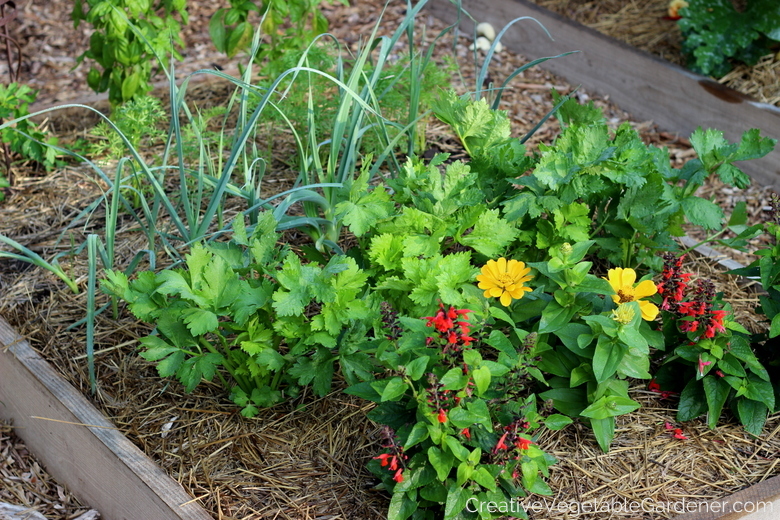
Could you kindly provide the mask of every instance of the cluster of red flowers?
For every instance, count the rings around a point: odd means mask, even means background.
[[[678,259],[673,253],[668,252],[663,255],[664,261],[664,268],[662,274],[662,281],[656,284],[658,294],[663,295],[663,301],[660,308],[667,311],[676,312],[680,303],[683,300],[691,274],[682,272],[682,265],[685,255],[681,255]]]
[[[509,450],[513,447],[519,450],[527,450],[531,445],[536,444],[530,440],[521,436],[519,430],[527,430],[530,426],[529,422],[524,418],[521,417],[504,427],[504,432],[493,449],[491,454],[496,455],[503,451]]]
[[[713,302],[715,295],[714,286],[710,280],[702,279],[697,280],[694,288],[689,285],[691,274],[682,272],[682,263],[684,255],[678,258],[667,252],[664,256],[664,269],[662,275],[662,280],[657,286],[659,294],[663,295],[662,309],[670,312],[680,318],[679,327],[682,332],[696,332],[703,329],[702,335],[706,338],[714,338],[717,333],[725,332],[723,321],[726,315],[726,311],[713,309]]]
[[[449,390],[442,390],[443,385],[439,382],[434,374],[430,373],[428,377],[429,386],[427,390],[428,395],[427,400],[428,405],[436,412],[439,424],[447,422],[447,411],[459,404],[460,398]]]
[[[447,310],[441,302],[439,304],[440,308],[436,315],[429,317],[423,317],[427,322],[427,326],[434,327],[438,337],[431,337],[427,338],[427,344],[437,343],[442,347],[442,351],[445,356],[449,354],[461,352],[465,347],[470,347],[475,338],[469,336],[470,330],[467,314],[472,311],[468,309],[456,309],[451,305]]]
[[[393,432],[390,428],[385,426],[383,432],[386,442],[383,446],[391,451],[373,458],[381,461],[381,467],[388,467],[389,471],[394,472],[393,480],[398,483],[403,482],[404,461],[408,458],[403,452],[403,447],[399,445]]]

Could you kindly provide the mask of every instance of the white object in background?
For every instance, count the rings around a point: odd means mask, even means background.
[[[476,32],[478,36],[483,36],[491,42],[495,40],[496,33],[492,25],[486,22],[481,22],[483,23],[478,24],[476,28]]]
[[[479,49],[477,50],[487,51],[491,48],[491,42],[485,37],[481,36],[469,47],[470,50]]]

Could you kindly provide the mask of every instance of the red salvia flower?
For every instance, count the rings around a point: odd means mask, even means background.
[[[496,453],[500,450],[504,450],[508,449],[508,447],[505,442],[508,432],[505,432],[501,437],[496,445],[493,449],[493,453],[495,454]]]
[[[443,409],[439,409],[437,417],[439,422],[440,423],[444,423],[447,421],[447,417],[446,413]]]
[[[518,438],[515,443],[515,445],[518,449],[523,450],[528,450],[531,445],[535,444],[535,443],[528,439],[522,438],[524,437],[518,437]]]
[[[388,467],[388,471],[395,472],[393,479],[399,483],[403,481],[404,460],[408,458],[403,452],[403,447],[398,442],[393,431],[388,427],[383,427],[382,434],[386,441],[383,447],[389,449],[391,452],[381,454],[373,458],[381,461],[381,467]]]
[[[465,436],[467,440],[469,440],[471,439],[471,435],[469,427],[462,429],[460,433]]]
[[[701,356],[699,356],[698,363],[698,370],[701,376],[704,376],[705,368],[713,363],[710,361],[702,361]]]

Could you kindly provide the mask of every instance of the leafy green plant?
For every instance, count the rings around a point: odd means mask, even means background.
[[[388,190],[383,183],[369,190],[365,173],[352,185],[349,198],[337,206],[338,215],[360,241],[364,261],[369,264],[377,290],[398,309],[414,314],[426,312],[439,299],[448,305],[465,306],[478,297],[472,284],[474,273],[472,256],[481,260],[500,255],[519,234],[514,225],[503,219],[499,208],[490,209],[486,203],[487,197],[479,187],[479,175],[462,162],[448,163],[443,174],[440,169],[447,156],[439,154],[428,163],[410,158],[395,178],[387,181]]]
[[[765,316],[769,324],[768,339],[773,339],[780,336],[780,200],[774,192],[770,197],[770,210],[766,220],[763,224],[756,225],[757,229],[763,227],[766,234],[773,238],[773,244],[754,252],[759,257],[746,268],[732,271],[732,274],[759,277],[762,286],[765,293],[759,295],[760,305],[756,310]]]
[[[697,72],[721,78],[732,69],[735,62],[743,62],[749,65],[755,64],[760,57],[770,52],[769,45],[780,40],[780,5],[773,0],[753,0],[746,2],[743,10],[737,10],[731,0],[688,0],[688,6],[680,10],[681,19],[677,21],[683,36],[682,52],[689,57],[689,67]]]
[[[767,330],[753,335],[751,341],[759,358],[769,371],[770,377],[775,388],[775,402],[780,404],[780,359],[778,347],[780,340],[780,200],[777,194],[773,192],[770,196],[770,210],[764,223],[757,224],[747,229],[763,230],[772,240],[771,244],[754,252],[758,258],[747,267],[730,271],[731,274],[753,277],[759,280],[763,289],[758,295],[760,304],[754,310],[765,317]]]
[[[184,45],[180,37],[181,27],[174,14],[178,13],[182,23],[187,24],[186,0],[75,0],[71,16],[76,27],[83,21],[90,23],[95,29],[91,36],[89,49],[78,58],[78,63],[89,57],[103,70],[91,66],[87,79],[89,86],[97,92],[109,91],[109,100],[115,106],[151,90],[150,79],[153,65],[157,63],[165,67],[165,59],[169,54],[178,59],[182,59],[176,48]]]
[[[504,200],[512,187],[507,178],[521,175],[533,165],[533,158],[528,156],[521,140],[511,137],[510,121],[505,111],[492,109],[484,98],[475,101],[468,95],[458,97],[453,91],[441,92],[440,98],[433,103],[433,112],[441,120],[449,125],[459,138],[471,160],[470,168],[479,174],[477,187],[486,194],[488,204],[492,207],[500,200]]]
[[[8,144],[10,150],[18,154],[25,160],[32,160],[47,168],[55,167],[57,154],[53,146],[57,144],[57,138],[48,136],[28,119],[29,114],[28,106],[36,100],[37,92],[26,85],[17,83],[12,83],[7,85],[0,85],[0,123],[7,121],[12,121],[14,126],[6,126],[0,130],[0,138],[3,142]],[[2,191],[0,192],[0,201],[3,197]],[[5,186],[9,185],[5,180]]]
[[[544,399],[551,399],[556,409],[572,417],[580,417],[589,423],[602,450],[608,451],[615,429],[615,417],[636,410],[641,405],[628,396],[628,378],[650,379],[650,347],[663,348],[663,336],[652,330],[647,321],[654,319],[658,309],[644,298],[655,293],[655,286],[647,279],[635,285],[636,275],[632,269],[615,268],[609,271],[608,281],[590,274],[592,263],[582,259],[594,242],[586,241],[551,249],[549,261],[527,264],[539,272],[538,288],[524,297],[523,305],[514,306],[508,315],[514,323],[522,324],[538,334],[537,354],[542,358],[537,365],[540,370],[553,376],[548,381],[551,389],[539,394]]]
[[[527,230],[525,242],[530,247],[544,248],[592,238],[598,246],[596,253],[613,265],[636,266],[643,264],[660,271],[660,252],[677,248],[672,238],[684,234],[682,224],[686,221],[709,230],[722,229],[724,214],[718,205],[694,194],[708,176],[717,175],[725,184],[742,188],[749,184],[750,178],[735,166],[733,162],[761,157],[771,151],[776,141],[761,136],[756,129],[745,132],[738,144],[729,143],[718,130],[696,130],[690,139],[698,158],[688,161],[682,169],[671,168],[667,151],[643,143],[636,132],[625,122],[612,135],[599,109],[570,100],[565,102],[557,113],[564,129],[553,145],[540,145],[541,157],[531,174],[514,180],[521,188],[519,193],[505,202],[504,206],[509,220],[522,219],[521,228]]]
[[[185,268],[141,272],[132,283],[121,271],[107,271],[102,287],[109,295],[125,300],[136,317],[156,325],[156,333],[141,339],[144,359],[156,362],[160,377],[177,377],[189,393],[202,381],[217,377],[246,417],[254,416],[260,407],[267,407],[298,393],[301,385],[311,384],[316,394],[322,396],[330,390],[335,360],[339,360],[346,377],[354,381],[355,372],[365,373],[370,366],[364,355],[355,351],[355,339],[365,335],[371,315],[370,300],[366,300],[366,276],[351,258],[335,256],[325,265],[305,264],[288,248],[277,249],[276,221],[270,213],[264,213],[251,236],[247,236],[241,216],[233,222],[233,241],[205,246],[195,244],[185,260]]]
[[[471,311],[441,304],[436,314],[423,320],[401,317],[386,303],[381,338],[367,344],[366,349],[384,371],[384,378],[366,381],[348,388],[346,392],[379,403],[368,416],[385,426],[383,447],[387,451],[374,458],[369,467],[393,493],[388,513],[389,520],[411,518],[496,518],[508,512],[528,518],[518,500],[530,493],[549,495],[551,491],[543,479],[555,460],[538,446],[533,432],[542,426],[552,429],[561,429],[571,422],[569,418],[537,412],[535,395],[528,393],[527,386],[534,369],[529,367],[534,354],[529,336],[521,330],[510,330],[507,336],[495,329],[484,342],[470,336],[481,337],[480,329],[484,324],[469,322]],[[494,502],[495,508],[484,507]]]
[[[230,7],[217,9],[210,21],[209,32],[217,49],[231,57],[249,47],[253,37],[254,29],[250,20],[250,13],[255,12],[262,16],[260,30],[271,39],[256,52],[257,59],[264,62],[266,71],[274,76],[288,67],[279,68],[284,56],[290,53],[296,54],[303,50],[319,35],[328,32],[328,21],[319,9],[324,0],[265,0],[258,6],[256,2],[247,0],[230,0]],[[343,5],[348,5],[347,0],[339,0]]]
[[[135,97],[114,110],[111,116],[117,127],[134,148],[142,147],[147,148],[162,143],[166,133],[160,129],[160,124],[166,119],[166,114],[159,99],[149,95]],[[101,121],[90,131],[91,135],[100,139],[91,146],[89,151],[92,156],[104,156],[108,159],[117,159],[126,154],[126,146],[119,133],[110,128],[105,121]]]
[[[731,319],[728,307],[724,307],[715,293],[713,282],[705,279],[691,280],[691,274],[682,272],[683,257],[667,254],[659,288],[664,300],[661,305],[663,329],[667,344],[678,345],[656,375],[656,383],[662,388],[681,391],[677,417],[678,421],[687,421],[707,413],[709,428],[715,428],[725,406],[730,406],[747,431],[755,435],[760,435],[768,413],[775,410],[775,393],[769,374],[751,349],[748,331]]]

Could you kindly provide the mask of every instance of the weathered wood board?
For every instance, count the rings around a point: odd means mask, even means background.
[[[662,130],[688,137],[698,126],[721,130],[730,141],[738,141],[744,131],[753,128],[761,129],[763,135],[780,140],[780,108],[759,103],[710,79],[695,74],[537,6],[525,0],[462,0],[462,8],[478,21],[491,23],[497,32],[511,21],[519,17],[533,17],[548,30],[553,39],[533,20],[520,21],[511,26],[501,39],[501,43],[530,60],[576,50],[581,52],[561,58],[546,61],[540,66],[564,78],[572,85],[580,85],[592,92],[605,96],[640,120],[652,120]],[[780,190],[780,146],[763,159],[738,163],[759,184]],[[457,8],[448,0],[431,0],[427,7],[431,13],[448,23],[455,23],[458,17]],[[468,17],[462,16],[461,30],[471,36],[474,32],[474,24]]]
[[[212,518],[184,489],[129,441],[80,393],[68,383],[44,360],[0,316],[0,418],[12,420],[16,432],[55,478],[67,487],[84,503],[98,510],[104,520],[208,520]]]
[[[780,476],[776,476],[754,485],[723,499],[702,503],[689,502],[688,512],[674,517],[673,520],[777,520],[780,516]]]

